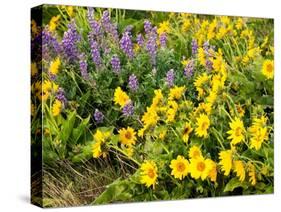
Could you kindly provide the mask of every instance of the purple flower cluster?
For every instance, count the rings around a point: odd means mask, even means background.
[[[100,54],[99,46],[98,44],[91,34],[90,33],[89,40],[91,51],[92,61],[95,63],[96,67],[100,67],[102,62],[102,60]]]
[[[159,37],[161,47],[165,48],[167,45],[167,34],[165,33],[161,33],[161,35]]]
[[[155,27],[153,28],[152,28],[150,32],[148,33],[150,34],[147,34],[148,39],[146,44],[146,48],[150,56],[150,59],[153,66],[157,65],[156,64],[157,45],[157,28]]]
[[[194,38],[191,43],[192,53],[192,55],[196,55],[198,50],[198,44],[196,40]]]
[[[75,22],[73,19],[68,25],[68,29],[64,34],[62,41],[62,45],[66,56],[70,61],[73,61],[77,59],[79,54],[77,46],[78,42],[81,40],[81,36],[80,35],[77,31],[76,27]]]
[[[46,29],[42,30],[42,34],[38,35],[37,38],[37,39],[41,38],[42,40],[42,50],[43,58],[47,60],[51,58],[49,57],[54,57],[55,55],[59,55],[62,51],[61,45],[60,44],[57,39],[48,29],[49,28],[44,28]]]
[[[56,93],[56,99],[57,99],[63,103],[64,107],[66,107],[67,103],[67,98],[65,97],[65,93],[63,89],[64,88],[59,88]]]
[[[137,75],[132,74],[129,76],[129,80],[128,84],[131,91],[135,92],[138,88],[139,85],[138,80],[136,76]]]
[[[113,57],[111,59],[111,65],[114,73],[119,74],[121,69],[120,60],[118,56],[117,55],[113,55]]]
[[[147,35],[151,32],[152,26],[151,22],[149,20],[145,20],[144,23],[144,28],[145,32]]]
[[[137,43],[139,46],[143,46],[144,44],[144,39],[142,35],[143,34],[138,34],[136,38]]]
[[[112,24],[110,19],[110,15],[108,10],[105,10],[103,13],[101,20],[101,23],[106,33],[110,34],[113,37],[115,41],[118,41],[119,37],[118,35],[117,26],[116,24]]]
[[[166,82],[170,88],[171,87],[174,85],[174,71],[175,70],[171,69],[167,72],[166,77]]]
[[[131,36],[129,32],[124,32],[122,37],[120,41],[120,47],[127,56],[131,59],[134,57],[133,44],[131,38]]]
[[[132,115],[133,115],[134,111],[134,106],[132,102],[131,101],[129,102],[123,107],[122,111],[123,115],[128,117]]]
[[[194,61],[192,60],[190,61],[189,61],[184,69],[184,75],[188,78],[189,78],[193,75],[194,69]]]
[[[86,57],[84,53],[83,53],[79,55],[79,63],[81,75],[84,80],[88,80],[89,79],[89,75],[87,69],[88,67]]]
[[[91,32],[94,33],[92,34],[98,37],[102,35],[102,28],[100,23],[94,19],[94,15],[93,11],[94,12],[93,8],[90,8],[89,6],[87,16],[89,24],[91,28]]]
[[[94,119],[98,124],[103,122],[104,118],[104,116],[102,112],[97,109],[95,109],[94,115]]]

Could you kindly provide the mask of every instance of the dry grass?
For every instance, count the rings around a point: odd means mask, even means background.
[[[115,180],[120,177],[124,177],[131,172],[132,168],[129,164],[123,163],[119,164],[109,159],[106,160],[90,161],[77,165],[64,161],[57,162],[54,164],[44,166],[43,177],[43,207],[63,207],[70,206],[87,205],[92,203],[98,195],[99,195],[105,190],[106,186]]]

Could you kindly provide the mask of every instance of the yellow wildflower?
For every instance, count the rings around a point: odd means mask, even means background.
[[[262,74],[268,79],[273,79],[274,73],[274,64],[273,60],[266,59],[263,63],[262,70]]]
[[[157,28],[157,32],[160,36],[162,33],[169,33],[171,31],[170,26],[170,25],[169,21],[165,21],[161,23],[160,24],[158,30]]]
[[[193,128],[192,128],[190,123],[185,123],[183,131],[182,136],[183,141],[186,143],[188,142],[190,133],[193,131]]]
[[[181,86],[181,87],[176,86],[172,88],[170,88],[169,95],[169,100],[179,100],[184,93],[185,91],[185,86]]]
[[[245,169],[242,161],[241,160],[237,160],[233,162],[234,170],[234,171],[241,182],[243,182],[245,178]]]
[[[192,178],[197,179],[202,178],[200,179],[205,180],[208,176],[210,172],[213,167],[211,160],[207,159],[202,158],[204,157],[199,157],[195,159],[195,158],[190,159],[190,173]]]
[[[189,153],[189,158],[192,159],[196,159],[200,157],[202,157],[202,153],[200,148],[198,146],[194,145],[190,148]]]
[[[229,124],[231,129],[227,133],[231,135],[227,138],[230,139],[231,139],[231,145],[235,145],[239,143],[244,140],[245,136],[244,137],[245,130],[244,126],[243,121],[242,121],[237,117]]]
[[[147,161],[142,164],[141,163],[140,171],[141,169],[140,177],[141,177],[140,181],[141,183],[146,185],[146,187],[148,187],[153,186],[151,187],[155,188],[156,181],[158,176],[157,171],[157,167],[155,163],[156,162],[151,161]]]
[[[129,96],[119,87],[118,86],[115,90],[114,95],[114,100],[115,104],[119,104],[121,107],[122,109],[130,100]]]
[[[180,180],[184,179],[187,175],[188,174],[189,166],[188,160],[183,157],[184,156],[179,155],[178,154],[177,159],[173,159],[170,164],[170,168],[172,169],[171,175],[172,175],[176,178]]]
[[[58,116],[61,112],[63,106],[62,102],[56,99],[54,103],[53,102],[52,111],[53,116]]]
[[[52,61],[50,65],[49,72],[53,75],[57,75],[57,73],[58,73],[61,62],[59,58],[58,57],[53,61]]]
[[[199,114],[201,115],[196,119],[197,121],[197,129],[196,127],[195,132],[197,136],[206,138],[208,134],[208,132],[207,131],[210,125],[210,120],[207,115],[203,114]]]
[[[224,150],[219,153],[220,162],[219,163],[222,167],[222,171],[224,171],[224,175],[227,176],[229,175],[232,168],[232,150]]]
[[[57,25],[60,18],[60,15],[56,15],[58,16],[53,16],[50,21],[49,24],[49,30],[52,32],[56,30]]]
[[[118,131],[120,140],[122,144],[127,145],[134,145],[136,141],[136,133],[133,128],[129,127],[126,128],[128,129],[123,128]]]

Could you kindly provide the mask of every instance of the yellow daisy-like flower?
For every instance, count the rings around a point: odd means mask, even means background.
[[[183,130],[182,137],[183,140],[186,144],[188,142],[190,133],[193,131],[193,128],[192,128],[190,123],[185,123]]]
[[[274,75],[274,61],[272,60],[266,59],[263,63],[262,70],[262,74],[268,79],[273,79]]]
[[[221,168],[223,172],[224,170],[224,175],[227,176],[229,175],[232,168],[232,151],[230,150],[224,150],[219,153],[220,162],[218,163],[222,166]]]
[[[159,117],[154,107],[147,107],[147,110],[142,117],[142,119],[141,119],[144,124],[145,128],[149,127],[150,126],[155,126],[157,123],[159,119]]]
[[[152,101],[152,107],[154,107],[154,108],[158,106],[161,102],[163,99],[164,98],[161,90],[159,88],[158,90],[154,90],[154,93],[155,95]]]
[[[203,114],[199,114],[201,115],[196,119],[197,121],[197,128],[195,130],[196,135],[200,136],[198,137],[202,137],[206,138],[208,134],[208,132],[207,131],[210,125],[210,121],[207,115]]]
[[[263,142],[268,140],[268,135],[267,128],[265,127],[257,127],[257,128],[253,134],[252,132],[252,137],[250,139],[250,148],[258,150],[260,149]]]
[[[235,145],[239,143],[243,140],[244,140],[245,136],[244,137],[245,130],[243,122],[237,117],[229,124],[229,125],[231,129],[227,133],[231,135],[227,138],[230,139],[231,139],[231,145]]]
[[[153,186],[151,187],[155,188],[156,181],[158,176],[157,171],[157,167],[155,163],[156,162],[151,161],[147,161],[143,163],[140,168],[141,171],[140,176],[140,181],[141,183],[146,185],[146,187],[148,187]]]
[[[203,66],[207,65],[206,64],[205,53],[203,48],[198,48],[198,57],[199,63]]]
[[[210,159],[210,163],[212,167],[213,168],[211,168],[209,173],[208,176],[212,182],[216,182],[217,176],[217,166],[215,162],[211,160]]]
[[[191,23],[189,19],[185,19],[182,25],[182,28],[181,28],[183,32],[187,32],[191,25]]]
[[[134,145],[136,141],[136,133],[133,128],[129,127],[126,128],[128,129],[122,128],[122,129],[118,131],[120,140],[122,144],[127,145]]]
[[[248,163],[247,166],[249,178],[249,180],[252,186],[253,184],[253,187],[256,183],[256,171],[255,167],[252,163]]]
[[[188,174],[189,166],[188,160],[183,157],[184,156],[179,155],[178,154],[177,159],[173,159],[170,164],[170,168],[172,169],[171,175],[172,175],[176,178],[180,180],[184,179],[187,175]]]
[[[242,161],[241,160],[237,160],[233,162],[234,170],[234,171],[241,182],[243,182],[245,179],[245,169]]]
[[[181,86],[181,87],[176,86],[172,88],[171,88],[169,92],[169,100],[179,100],[185,91],[185,86]]]
[[[50,21],[49,24],[49,30],[52,32],[56,30],[57,25],[60,18],[60,15],[56,15],[58,16],[53,16]]]
[[[202,178],[200,179],[205,180],[208,176],[210,172],[213,167],[212,165],[213,165],[210,159],[204,159],[203,157],[199,157],[195,159],[195,158],[190,159],[190,173],[192,178],[197,179]]]
[[[56,99],[54,103],[53,102],[52,111],[53,116],[57,116],[61,113],[63,105],[62,102]]]
[[[203,157],[202,154],[201,150],[198,146],[194,145],[190,148],[189,153],[189,158],[192,159],[196,159],[200,157]]]
[[[98,158],[101,156],[103,156],[104,159],[107,155],[107,152],[105,151],[106,147],[105,142],[110,138],[111,134],[111,133],[107,131],[108,132],[103,132],[99,130],[97,130],[93,137],[95,142],[93,143],[92,150],[93,156],[94,158]]]
[[[158,30],[157,28],[157,32],[160,36],[162,33],[166,33],[164,32],[168,33],[172,30],[170,30],[170,25],[169,21],[165,21],[161,23],[160,24]]]
[[[121,106],[121,108],[125,106],[130,100],[129,96],[119,87],[118,86],[115,90],[114,95],[114,100],[115,104],[117,104]]]
[[[53,62],[52,61],[50,65],[49,72],[53,75],[57,75],[57,74],[59,70],[60,65],[61,63],[60,58],[57,57]]]

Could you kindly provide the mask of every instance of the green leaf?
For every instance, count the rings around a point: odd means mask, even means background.
[[[129,201],[132,197],[132,195],[130,191],[129,193],[130,187],[130,183],[132,186],[132,183],[127,180],[122,180],[119,178],[107,187],[107,189],[92,203],[95,204],[103,204],[112,202],[123,201]]]
[[[248,187],[246,183],[244,182],[240,182],[238,178],[234,177],[236,178],[232,178],[226,185],[224,189],[224,192],[231,192],[235,189],[239,187],[241,187],[245,189],[249,188]]]
[[[61,134],[61,139],[64,144],[65,144],[70,141],[68,141],[73,129],[76,117],[76,111],[74,111],[68,115],[66,121],[65,119],[62,125]]]
[[[90,119],[90,115],[85,119],[83,120],[77,128],[73,129],[72,135],[72,139],[71,139],[74,145],[75,144],[76,144],[79,139],[81,136],[81,135],[85,133],[85,128],[86,128],[88,124]]]

